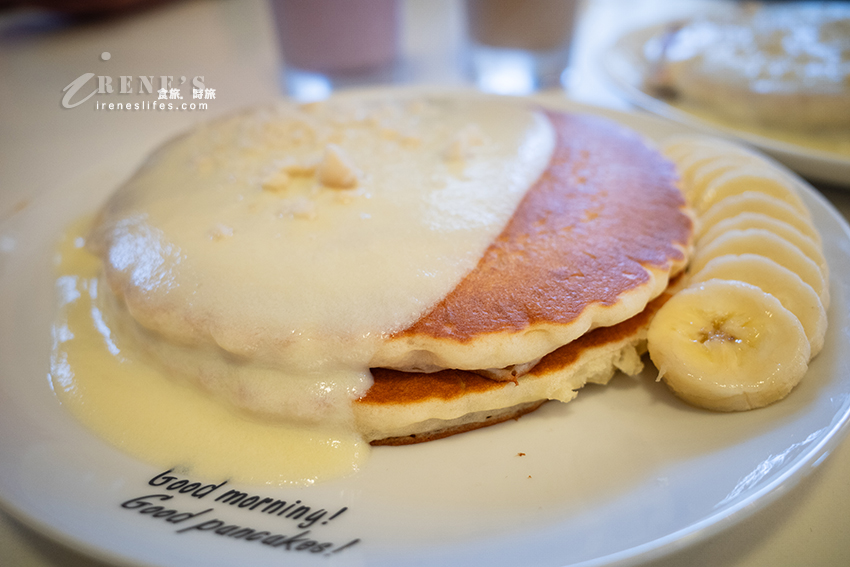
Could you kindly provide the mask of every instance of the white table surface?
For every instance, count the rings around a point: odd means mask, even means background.
[[[241,107],[279,97],[280,64],[268,6],[262,1],[175,2],[128,16],[76,23],[31,12],[0,13],[0,220],[12,217],[49,188],[68,184],[122,151],[142,152],[191,125]],[[716,536],[650,565],[660,567],[685,565],[794,567],[850,565],[850,441],[845,440],[797,486],[777,501]],[[60,105],[63,87],[85,72],[101,75],[141,75],[204,76],[206,86],[217,90],[206,111],[155,112],[102,112],[87,104],[68,110]],[[622,31],[690,10],[701,2],[598,0],[586,6],[576,37],[572,78],[567,95],[580,101],[626,110],[630,107],[611,90],[598,69],[597,53]],[[459,85],[465,82],[461,55],[464,49],[463,14],[459,3],[451,0],[406,0],[404,7],[404,50],[407,75],[415,83]],[[0,511],[0,565],[29,567],[96,566],[103,564],[68,549],[23,526],[5,513]],[[850,219],[850,178],[846,188],[818,187],[845,217]],[[102,100],[132,102],[151,100],[151,95],[115,94]],[[108,61],[101,60],[101,52],[110,52]]]

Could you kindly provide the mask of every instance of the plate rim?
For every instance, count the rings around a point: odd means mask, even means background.
[[[585,567],[607,565],[632,565],[661,558],[691,546],[724,531],[778,499],[798,485],[846,436],[850,430],[850,406],[848,406],[823,439],[795,459],[793,466],[783,471],[781,475],[739,502],[717,511],[705,518],[664,536],[614,553],[570,565]],[[63,532],[17,505],[0,490],[0,506],[22,524],[75,551],[118,565],[154,565],[141,560],[120,556]],[[620,119],[630,127],[629,120],[656,122],[687,131],[693,128],[656,117],[597,107],[560,98],[556,100],[545,97],[522,97],[531,100],[539,98],[552,108],[571,111],[588,112],[614,119]],[[850,242],[850,224],[823,196],[805,183],[805,192],[840,226],[844,237]],[[78,180],[104,170],[107,159],[82,172],[54,191],[77,185]],[[17,214],[0,222],[0,235],[21,215]],[[37,197],[28,208],[31,212],[38,210],[41,199]],[[46,200],[53,191],[43,196]],[[445,93],[447,89],[437,91]]]

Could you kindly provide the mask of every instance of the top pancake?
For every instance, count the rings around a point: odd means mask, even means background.
[[[492,244],[472,272],[428,314],[384,344],[372,366],[428,371],[440,368],[489,369],[533,361],[599,326],[609,326],[632,317],[665,289],[670,275],[684,268],[692,225],[679,190],[673,165],[644,143],[640,137],[610,121],[591,116],[546,112],[556,131],[556,146],[548,168],[525,197],[499,238]]]

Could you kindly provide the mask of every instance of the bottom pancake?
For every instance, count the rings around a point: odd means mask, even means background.
[[[471,372],[456,370],[446,370],[434,373],[409,373],[384,369],[373,369],[374,383],[368,392],[354,404],[355,419],[361,434],[373,445],[399,445],[426,442],[517,418],[536,409],[549,400],[567,402],[576,397],[578,390],[588,383],[607,384],[618,369],[628,375],[635,375],[643,370],[641,356],[645,351],[647,327],[653,315],[670,296],[666,293],[649,303],[643,312],[615,326],[598,328],[545,356],[526,374],[511,381],[495,381]]]
[[[518,419],[525,414],[536,410],[548,400],[538,400],[499,410],[488,410],[470,413],[453,420],[432,419],[416,424],[416,428],[423,432],[369,441],[371,445],[382,445],[395,446],[422,443],[439,439],[507,421],[511,419]]]

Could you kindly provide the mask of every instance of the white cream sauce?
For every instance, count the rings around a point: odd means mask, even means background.
[[[344,407],[370,387],[369,363],[384,336],[407,327],[450,291],[476,263],[507,222],[522,197],[547,166],[554,146],[554,130],[543,114],[513,103],[477,97],[396,102],[380,101],[320,103],[304,107],[285,105],[216,122],[165,145],[114,195],[93,234],[93,246],[110,266],[110,285],[126,300],[127,308],[106,297],[101,306],[108,321],[132,335],[171,370],[186,375],[238,405],[261,413],[307,421],[348,419]]]
[[[348,475],[358,470],[369,454],[369,447],[356,433],[337,427],[302,427],[259,419],[221,403],[202,390],[168,376],[157,367],[149,365],[133,343],[108,327],[98,306],[100,261],[83,248],[85,222],[80,222],[66,233],[57,256],[59,313],[53,328],[53,344],[50,369],[53,388],[62,404],[84,424],[107,441],[144,461],[166,468],[177,467],[199,477],[213,480],[230,479],[247,483],[274,485],[303,485]]]
[[[64,265],[59,288],[77,291],[67,293],[56,337],[72,336],[55,344],[53,378],[62,399],[96,431],[148,459],[171,467],[177,459],[212,473],[241,466],[240,476],[303,482],[356,469],[365,450],[352,425],[351,403],[371,386],[370,360],[384,336],[408,326],[448,293],[474,266],[550,161],[555,134],[544,114],[511,103],[477,97],[401,101],[343,101],[260,110],[205,126],[162,147],[108,203],[88,241],[109,267],[109,281],[76,250]],[[252,457],[212,450],[201,426],[162,449],[176,422],[156,433],[126,417],[140,404],[160,414],[185,414],[186,403],[193,407],[191,422],[212,427],[224,445],[237,444],[239,451],[264,455],[278,446],[298,447],[290,455],[317,452],[302,466],[251,468]],[[170,376],[187,377],[204,391],[164,377],[144,363],[151,359]],[[242,444],[253,435],[275,441]],[[251,417],[232,408],[248,409]]]

